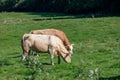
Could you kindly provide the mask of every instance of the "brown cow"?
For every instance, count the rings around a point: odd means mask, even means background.
[[[23,52],[22,59],[21,57],[22,63],[25,58],[29,58],[30,50],[34,51],[38,53],[39,52],[49,52],[51,57],[51,64],[54,65],[54,60],[53,62],[54,55],[58,55],[58,63],[60,63],[60,55],[64,60],[65,62],[70,63],[71,61],[71,53],[68,52],[63,44],[62,40],[55,36],[51,35],[43,35],[29,34],[24,34],[22,40],[21,44]]]
[[[73,44],[70,43],[67,37],[63,31],[55,29],[44,29],[42,30],[34,30],[29,33],[33,34],[37,34],[48,35],[53,35],[59,37],[63,42],[67,49],[70,53],[73,53]]]

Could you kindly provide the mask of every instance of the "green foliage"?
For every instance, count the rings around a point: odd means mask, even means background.
[[[32,11],[39,12],[37,11],[42,12],[55,12],[70,13],[88,13],[86,14],[91,13],[110,13],[108,14],[113,13],[119,13],[120,9],[119,6],[120,2],[117,0],[112,1],[106,0],[1,0],[0,3],[0,11],[27,11],[34,12]]]
[[[16,0],[0,0],[0,11],[9,11],[13,10],[15,3],[16,5]]]
[[[37,80],[91,80],[96,79],[105,80],[119,80],[120,64],[119,65],[120,61],[119,55],[120,51],[120,18],[118,17],[111,17],[89,18],[78,18],[82,15],[67,15],[63,14],[47,13],[17,13],[13,12],[9,13],[5,12],[1,12],[3,13],[0,13],[0,62],[0,80],[32,80],[30,79]],[[71,43],[74,43],[74,52],[72,56],[72,60],[71,64],[68,64],[61,60],[61,64],[57,64],[57,57],[55,57],[54,62],[55,60],[55,64],[54,66],[50,65],[50,56],[46,53],[40,54],[39,59],[38,57],[39,62],[38,64],[34,64],[33,60],[33,56],[31,56],[31,63],[29,67],[25,64],[27,63],[20,64],[20,58],[22,54],[21,43],[20,44],[21,40],[23,34],[28,33],[32,30],[41,29],[46,29],[49,28],[53,28],[63,30],[66,34]]]

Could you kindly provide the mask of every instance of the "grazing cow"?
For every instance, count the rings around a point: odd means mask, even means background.
[[[70,43],[67,37],[63,31],[55,29],[46,29],[42,30],[34,30],[29,33],[34,34],[38,34],[49,35],[53,35],[59,37],[63,42],[66,47],[67,50],[71,53],[73,53],[73,44]]]
[[[54,60],[53,62],[54,55],[58,55],[58,63],[60,63],[60,55],[64,60],[65,62],[70,63],[71,61],[71,53],[68,52],[63,44],[63,42],[58,37],[51,35],[43,35],[29,34],[24,34],[22,39],[21,44],[23,52],[23,54],[21,59],[22,63],[25,58],[29,59],[30,51],[30,50],[34,51],[38,53],[39,52],[49,52],[50,54],[51,60],[51,64],[54,65]]]

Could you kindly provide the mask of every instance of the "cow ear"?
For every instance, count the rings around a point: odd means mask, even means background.
[[[71,44],[73,46],[76,44]]]
[[[64,47],[68,50],[70,50],[69,46],[66,46]]]

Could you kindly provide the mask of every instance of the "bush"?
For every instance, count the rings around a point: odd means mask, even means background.
[[[41,12],[45,11],[46,12],[58,12],[73,13],[93,13],[100,12],[115,13],[119,13],[120,9],[119,6],[120,2],[117,0],[112,1],[106,0],[1,0],[0,3],[0,11],[28,11],[32,12],[34,11],[39,12],[37,11]]]

